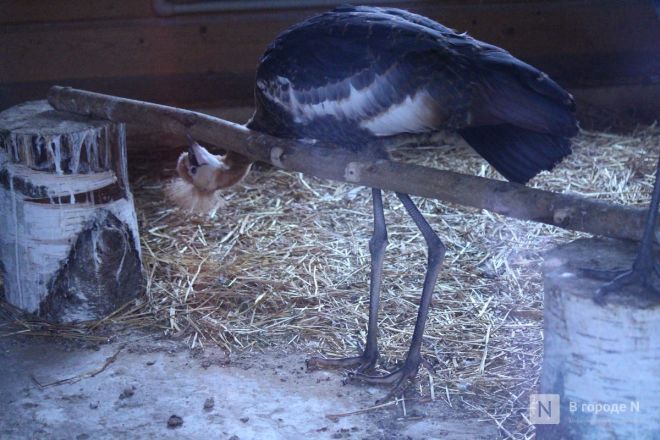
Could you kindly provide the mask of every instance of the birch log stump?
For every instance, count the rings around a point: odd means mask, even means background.
[[[37,315],[53,322],[68,322],[99,319],[136,296],[142,285],[139,236],[132,195],[128,185],[124,125],[54,111],[44,100],[22,104],[0,113],[0,267],[7,301],[23,310]]]
[[[628,291],[615,292],[608,295],[604,306],[593,302],[593,294],[603,282],[583,275],[580,268],[617,269],[630,268],[638,250],[638,242],[602,239],[581,239],[559,247],[547,255],[544,266],[544,360],[541,381],[541,394],[560,394],[560,425],[537,425],[538,439],[660,439],[660,300],[633,287]],[[656,261],[660,261],[660,253],[656,252]]]

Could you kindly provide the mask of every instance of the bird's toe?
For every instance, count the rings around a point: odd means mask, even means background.
[[[329,358],[313,357],[306,360],[307,370],[312,371],[320,369],[333,369],[342,368],[355,370],[356,373],[364,373],[373,369],[375,366],[379,356],[378,352],[365,352],[358,356],[342,358]]]

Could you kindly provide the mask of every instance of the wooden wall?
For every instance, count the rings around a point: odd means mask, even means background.
[[[112,94],[186,106],[249,105],[252,99],[252,80],[260,54],[276,34],[291,24],[327,7],[258,10],[160,16],[154,12],[152,0],[0,0],[0,110],[23,100],[43,98],[50,84],[64,84]],[[574,90],[609,90],[616,108],[617,95],[631,98],[630,89],[641,90],[640,102],[632,99],[637,118],[658,117],[658,100],[648,103],[650,94],[657,93],[660,80],[660,25],[651,0],[568,1],[512,0],[412,1],[395,4],[436,19],[447,25],[506,48],[515,55],[545,70],[561,83]]]

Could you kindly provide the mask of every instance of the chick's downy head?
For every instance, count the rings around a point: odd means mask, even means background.
[[[184,209],[201,214],[207,213],[212,215],[223,202],[222,196],[217,190],[231,186],[239,182],[248,172],[252,163],[248,158],[237,153],[229,152],[224,155],[213,155],[205,148],[191,139],[189,149],[179,157],[176,168],[179,178],[175,179],[166,186],[166,193],[168,198]]]

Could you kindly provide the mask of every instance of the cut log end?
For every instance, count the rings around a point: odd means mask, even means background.
[[[593,300],[596,290],[605,282],[584,276],[582,269],[614,269],[629,268],[637,253],[638,243],[604,239],[581,239],[555,249],[547,255],[544,267],[545,308],[544,313],[544,359],[541,383],[541,394],[560,394],[560,423],[556,425],[537,425],[539,438],[576,438],[657,438],[660,433],[660,399],[660,338],[660,305],[647,295],[642,295],[633,287],[627,290],[610,294],[603,306]]]
[[[595,292],[612,278],[620,271],[630,270],[637,255],[640,244],[634,241],[599,238],[581,239],[557,248],[546,255],[544,266],[546,296],[548,300],[548,289],[559,288],[570,292],[575,297],[588,302],[589,307],[609,306],[613,308],[621,307],[633,309],[642,309],[660,307],[660,298],[644,286],[633,284],[626,285],[618,291],[609,293],[601,305],[594,303]],[[660,262],[660,249],[656,249],[656,261]],[[660,280],[656,280],[656,288],[660,290]]]

